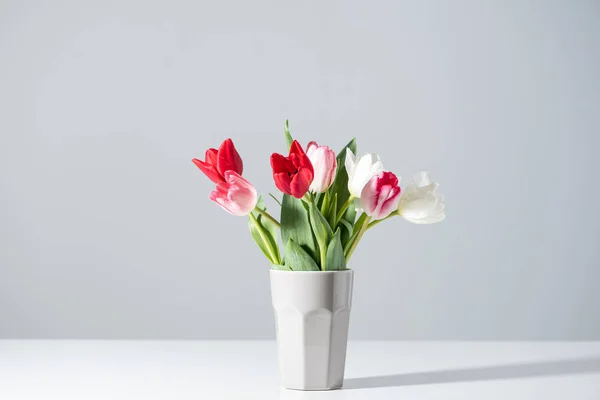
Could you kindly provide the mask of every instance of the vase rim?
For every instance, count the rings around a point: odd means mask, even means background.
[[[269,270],[273,273],[285,273],[306,274],[318,274],[345,273],[349,273],[354,271],[351,269],[338,270],[316,271],[305,271],[281,270],[271,269]]]

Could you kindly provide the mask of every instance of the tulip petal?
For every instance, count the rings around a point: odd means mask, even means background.
[[[288,158],[292,163],[297,170],[303,167],[307,168],[314,173],[312,164],[302,148],[298,141],[294,140],[292,144]],[[295,173],[296,171],[291,172]]]
[[[273,176],[276,187],[283,193],[291,195],[290,183],[291,181],[289,174],[285,172],[280,172],[282,173],[274,173]]]
[[[313,180],[309,188],[310,191],[314,193],[322,193],[326,191],[333,182],[337,168],[337,161],[335,153],[327,146],[317,146],[315,142],[310,142],[315,144],[311,147],[310,146],[307,155],[313,167]]]
[[[372,219],[376,220],[381,219],[382,209],[388,197],[390,196],[393,189],[390,185],[386,185],[381,188],[380,196],[378,197],[376,207],[374,211],[373,209],[372,215]]]
[[[226,171],[232,170],[241,175],[243,171],[243,164],[242,160],[233,143],[232,139],[226,139],[221,145],[218,151],[217,158],[217,169],[223,176]]]
[[[229,213],[233,215],[235,215],[233,211],[229,208],[226,201],[224,200],[226,199],[223,194],[218,192],[219,191],[212,191],[209,196],[211,200],[217,204],[222,208]]]
[[[369,180],[383,171],[383,165],[380,160],[378,155],[374,153],[369,153],[364,155],[357,160],[353,159],[353,153],[347,149],[346,166],[348,173],[348,188],[352,196],[356,197],[360,197],[365,186]]]
[[[344,164],[347,172],[347,176],[351,176],[354,170],[356,161],[356,157],[352,151],[351,149],[347,148],[346,151],[346,155]]]
[[[319,148],[318,144],[314,141],[310,141],[307,146],[306,155],[310,158],[312,153],[317,149]]]
[[[440,214],[434,215],[429,216],[426,218],[411,220],[413,219],[406,219],[410,222],[416,224],[431,224],[440,222],[444,220],[446,216],[444,212]]]
[[[221,195],[224,196],[226,196],[229,191],[230,187],[230,183],[224,181],[222,182],[217,183],[216,188],[216,192]]]
[[[294,140],[291,145],[288,157],[276,153],[272,154],[270,160],[273,173],[273,178],[278,189],[297,198],[303,197],[312,182],[314,175],[312,163],[300,145],[298,141]]]
[[[290,183],[290,187],[291,195],[297,198],[302,198],[307,191],[313,178],[313,173],[310,169],[305,167],[301,167],[298,172],[298,173],[294,175]]]
[[[379,211],[378,215],[376,219],[381,219],[386,217],[393,212],[397,210],[400,197],[401,190],[399,186],[396,186],[391,188],[390,192],[388,193],[387,198],[383,203]]]
[[[371,167],[370,173],[374,176],[384,171],[384,167],[382,162],[380,160],[376,160]]]
[[[371,215],[377,206],[379,196],[379,192],[377,186],[377,178],[373,178],[372,180],[368,182],[365,186],[362,191],[361,197],[361,205],[363,210],[366,214]]]
[[[210,180],[216,183],[223,182],[223,178],[214,166],[198,159],[192,159],[192,161]]]
[[[446,216],[445,213],[441,213],[441,214],[434,215],[425,219],[421,220],[422,221],[418,223],[425,224],[431,224],[440,222],[444,220]]]
[[[274,173],[281,173],[283,172],[291,174],[296,172],[296,168],[290,160],[282,155],[277,153],[272,153],[270,160],[271,166]]]
[[[365,213],[370,216],[373,220],[378,220],[384,218],[397,209],[401,191],[398,185],[399,180],[393,173],[386,171],[372,177],[364,187],[361,194],[361,203]]]
[[[216,167],[217,163],[218,150],[213,148],[211,148],[206,151],[205,155],[205,159],[206,163],[210,164]]]
[[[294,140],[291,145],[289,153],[291,154],[304,155],[306,154],[297,140]]]
[[[415,219],[423,218],[432,213],[436,205],[437,200],[435,194],[427,193],[420,197],[414,197],[408,200],[404,200],[403,204],[400,207],[400,214],[406,218]]]
[[[415,175],[414,180],[406,189],[404,195],[401,197],[398,208],[398,213],[408,221],[417,224],[427,224],[441,222],[445,217],[445,208],[444,199],[442,195],[436,193],[438,185],[436,182],[432,182],[427,172],[421,172]]]
[[[234,171],[226,171],[225,176],[226,182],[222,182],[217,185],[215,191],[211,192],[210,198],[225,210],[231,214],[238,216],[248,215],[255,207],[258,201],[258,196],[256,190],[249,182]]]
[[[424,171],[422,171],[414,175],[413,180],[417,187],[422,187],[427,186],[431,184],[431,181],[428,173]]]
[[[273,153],[270,158],[270,162],[272,169],[276,172],[281,172],[286,169],[285,166],[286,160],[284,156],[280,154],[276,153]]]

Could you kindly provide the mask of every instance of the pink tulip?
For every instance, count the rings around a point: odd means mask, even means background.
[[[334,180],[337,167],[337,162],[335,152],[331,150],[328,146],[318,146],[317,142],[312,141],[308,145],[306,153],[314,169],[314,177],[309,189],[312,193],[323,193],[330,187]]]
[[[401,190],[398,184],[399,180],[392,172],[384,171],[373,177],[369,181],[362,190],[361,197],[361,201],[364,212],[374,220],[382,219],[386,217],[397,209],[399,203]]]
[[[217,183],[216,190],[211,192],[210,199],[219,205],[226,211],[233,215],[240,216],[248,215],[255,207],[258,201],[258,196],[256,190],[249,181],[243,178],[235,171],[229,170],[224,173],[224,181]]]

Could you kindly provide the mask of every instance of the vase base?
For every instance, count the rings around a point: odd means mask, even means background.
[[[342,389],[342,386],[338,386],[329,388],[308,388],[294,387],[290,387],[282,386],[283,388],[287,390],[298,391],[326,391],[337,390]]]

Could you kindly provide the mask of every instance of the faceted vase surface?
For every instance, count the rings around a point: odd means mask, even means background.
[[[331,271],[288,271],[270,270],[272,301],[275,314],[279,362],[282,383],[285,388],[301,390],[325,390],[341,388],[343,383],[353,281],[353,270]]]

